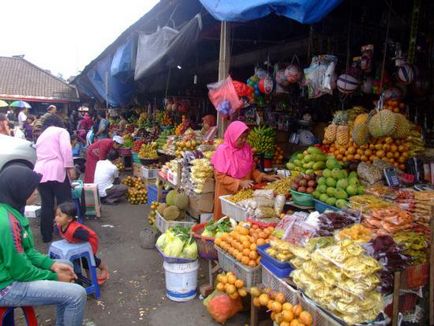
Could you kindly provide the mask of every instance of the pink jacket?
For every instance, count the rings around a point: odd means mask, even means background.
[[[43,175],[41,182],[53,181],[64,182],[66,175],[66,168],[74,167],[69,133],[65,129],[53,126],[46,129],[39,137],[36,143],[36,148],[37,160],[35,166],[34,171]]]

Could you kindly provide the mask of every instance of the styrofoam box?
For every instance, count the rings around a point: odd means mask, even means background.
[[[40,217],[41,210],[41,206],[33,205],[27,205],[29,206],[25,206],[25,216],[28,218],[35,218]]]

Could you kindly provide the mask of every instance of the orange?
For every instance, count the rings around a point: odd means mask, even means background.
[[[292,312],[293,306],[291,303],[287,302],[286,302],[282,305],[282,309],[285,310],[287,310]]]
[[[275,301],[270,299],[267,304],[267,309],[272,311],[272,306],[274,302]]]
[[[257,260],[255,259],[259,256],[258,255],[256,251],[250,251],[249,256],[250,259],[253,260]]]
[[[242,297],[243,297],[247,296],[247,292],[246,289],[242,288],[240,289],[238,289],[238,294]]]
[[[257,264],[255,260],[251,260],[248,262],[248,266],[253,268],[257,266]]]
[[[243,248],[247,248],[246,249],[250,248],[250,242],[246,240],[246,242],[245,240],[242,244]]]
[[[280,302],[276,301],[274,301],[271,306],[271,310],[274,312],[279,313],[282,311],[282,304]]]
[[[253,243],[250,245],[250,250],[255,251],[256,251],[257,246],[255,245],[257,244]]]
[[[275,296],[275,300],[283,305],[285,303],[286,299],[283,293],[279,292],[277,292]]]
[[[298,317],[303,310],[302,306],[300,304],[296,304],[298,305],[293,306],[293,312],[296,317]]]
[[[377,157],[381,158],[385,156],[385,152],[382,150],[377,150],[376,155]]]
[[[312,325],[313,321],[312,315],[308,312],[306,311],[304,311],[300,313],[299,319],[303,325],[310,326]]]
[[[231,274],[229,276],[228,274],[227,280],[228,278],[228,283],[231,284],[235,284],[236,280],[237,282],[237,277],[236,279],[235,275]]]
[[[219,282],[218,284],[217,282],[216,289],[220,291],[224,291],[225,287],[224,284]]]
[[[282,321],[279,326],[290,326],[290,323],[286,321]]]
[[[294,315],[292,311],[286,310],[282,310],[282,314],[283,320],[284,321],[289,323],[290,322],[294,319]]]
[[[243,280],[237,279],[234,284],[236,288],[240,289],[244,287],[244,282]]]
[[[265,240],[261,238],[259,238],[256,242],[257,245],[264,245],[265,244]]]
[[[245,265],[249,265],[249,258],[245,256],[243,256],[243,259],[242,257],[241,262]]]
[[[243,249],[242,254],[247,257],[249,257],[250,251],[250,250],[246,248],[247,249]]]
[[[261,305],[260,301],[258,297],[256,297],[253,299],[253,303],[255,307],[260,307]]]
[[[239,296],[238,292],[235,292],[229,295],[229,296],[231,299],[235,300],[240,297]]]

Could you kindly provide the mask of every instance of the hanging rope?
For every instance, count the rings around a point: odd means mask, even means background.
[[[350,10],[348,24],[347,42],[346,55],[346,72],[350,71],[349,70],[350,64],[350,56],[351,34],[352,16],[352,1],[350,1],[349,7],[350,5]]]
[[[386,29],[386,33],[384,45],[384,52],[383,57],[381,70],[380,85],[380,92],[382,92],[383,88],[384,78],[385,68],[387,52],[388,42],[389,36],[390,22],[391,18],[392,6],[393,2],[391,0],[388,12],[387,24]]]
[[[408,61],[411,65],[412,64],[414,63],[416,48],[417,35],[419,22],[420,10],[421,4],[421,0],[414,0],[411,21],[410,37],[409,42],[408,57]]]

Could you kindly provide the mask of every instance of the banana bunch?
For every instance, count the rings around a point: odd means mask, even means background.
[[[272,158],[274,154],[275,150],[275,136],[276,138],[275,130],[269,127],[261,126],[259,127],[255,127],[250,133],[248,137],[248,142],[256,154],[264,154],[266,158]]]
[[[166,146],[168,136],[169,136],[172,134],[173,130],[172,128],[164,130],[160,133],[160,134],[157,140],[156,140],[158,148],[158,149],[162,149],[165,144]]]
[[[138,154],[139,158],[144,159],[156,159],[158,158],[157,147],[157,143],[153,142],[154,143],[150,143],[144,144],[142,145]]]
[[[191,161],[192,166],[191,169],[191,180],[194,185],[194,191],[197,193],[202,193],[206,181],[213,178],[214,172],[209,160],[205,158],[201,159],[196,159]]]
[[[412,157],[422,153],[425,149],[425,145],[421,132],[415,129],[412,129],[409,136],[408,136],[407,140],[409,144],[410,151],[409,152],[409,156]]]

